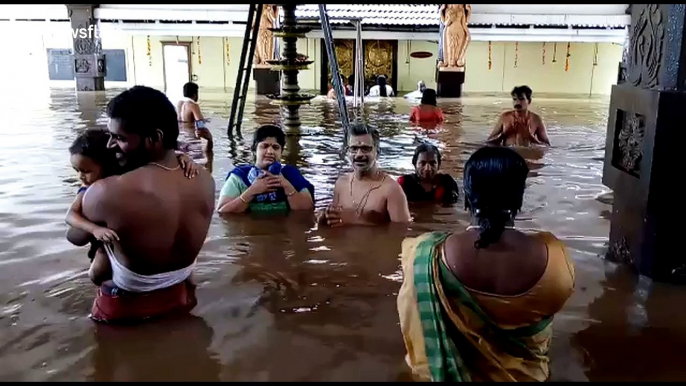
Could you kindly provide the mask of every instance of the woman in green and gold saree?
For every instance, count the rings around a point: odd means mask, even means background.
[[[416,378],[425,381],[545,381],[550,376],[548,352],[552,336],[552,319],[572,294],[574,287],[574,269],[562,243],[553,235],[547,232],[525,233],[514,228],[514,218],[522,205],[528,168],[524,159],[511,149],[499,147],[484,147],[473,154],[465,165],[464,184],[466,206],[474,221],[466,230],[453,233],[433,232],[403,241],[401,257],[404,281],[398,296],[398,310],[407,352],[406,360]]]

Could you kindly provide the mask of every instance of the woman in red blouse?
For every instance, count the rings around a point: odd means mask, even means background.
[[[423,93],[420,105],[413,107],[410,117],[410,122],[421,124],[440,124],[445,120],[441,109],[437,107],[436,92],[434,89],[427,88]]]

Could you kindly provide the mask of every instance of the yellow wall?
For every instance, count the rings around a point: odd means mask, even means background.
[[[197,37],[179,36],[177,41],[184,42],[192,42],[191,55],[191,73],[197,76],[196,83],[202,88],[234,88],[238,71],[243,39],[239,38],[205,37],[200,38],[200,53],[201,63],[198,59]],[[176,41],[176,36],[150,36],[151,58],[147,56],[147,36],[136,35],[132,37],[134,50],[135,81],[139,84],[162,89],[164,85],[164,78],[162,54],[162,41]],[[319,60],[315,60],[308,70],[300,71],[299,81],[301,89],[313,89],[319,86],[320,66]],[[298,51],[313,58],[319,58],[319,41],[314,39],[303,39],[298,41]],[[254,88],[254,82],[250,74],[249,90]],[[227,45],[229,54],[227,59]]]
[[[565,71],[566,43],[557,43],[556,63],[552,63],[554,43],[546,43],[545,65],[543,62],[542,43],[519,43],[518,51],[514,42],[492,42],[492,68],[488,70],[488,42],[472,42],[468,49],[466,61],[466,78],[463,90],[467,92],[509,92],[514,86],[525,84],[537,92],[584,94],[610,94],[612,85],[616,83],[618,65],[621,60],[622,50],[621,44],[599,43],[597,65],[593,66],[595,43],[571,43],[570,48],[570,58],[569,71]],[[419,41],[411,41],[410,52],[425,51],[433,53],[433,57],[422,59],[411,58],[408,54],[408,41],[398,41],[398,89],[402,91],[414,90],[418,81],[423,80],[428,87],[435,88],[435,66],[438,48],[437,42]],[[515,69],[515,55],[517,50],[517,66]]]
[[[517,68],[514,67],[515,43],[496,42],[492,43],[492,68],[488,70],[488,42],[472,42],[467,51],[465,92],[507,92],[517,85],[528,84],[536,93],[609,94],[616,81],[618,66],[622,53],[622,45],[605,43],[598,44],[597,65],[593,66],[595,43],[571,43],[569,72],[564,70],[565,64],[566,43],[557,43],[556,63],[552,63],[554,43],[546,43],[546,62],[542,64],[542,43],[519,43]],[[12,53],[12,60],[4,60],[0,66],[0,81],[11,84],[19,81],[23,86],[28,84],[73,87],[74,81],[48,81],[46,48],[71,48],[70,28],[62,31],[34,29],[22,34],[21,41],[14,39],[0,39],[1,52]],[[201,88],[232,89],[235,85],[243,38],[200,37],[201,64],[198,60],[197,39],[189,36],[178,36],[180,42],[192,42],[191,70]],[[106,87],[122,87],[141,84],[164,90],[164,75],[162,53],[162,41],[176,41],[177,36],[150,36],[151,58],[147,57],[147,37],[143,35],[128,35],[121,33],[108,33],[102,40],[104,49],[122,49],[126,51],[128,82],[106,82]],[[437,41],[400,40],[398,44],[398,94],[415,90],[417,81],[422,80],[430,87],[435,88],[435,65],[437,54]],[[298,39],[298,52],[309,56],[314,62],[308,70],[301,71],[299,77],[300,87],[305,90],[318,90],[320,85],[321,63],[322,52],[320,39]],[[424,59],[410,58],[409,52],[424,51],[432,52],[433,56]],[[31,73],[30,77],[17,77],[19,73]],[[250,75],[250,89],[255,87]]]
[[[401,91],[414,91],[417,87],[417,82],[421,80],[425,82],[426,87],[436,89],[435,74],[436,63],[438,52],[438,46],[437,42],[422,41],[412,40],[414,41],[402,40],[398,42],[398,67],[397,71],[398,75],[397,88]],[[408,54],[420,51],[426,51],[433,53],[432,57],[419,59],[410,57]]]
[[[598,50],[597,65],[593,66],[595,43],[570,43],[569,71],[565,71],[566,43],[557,43],[556,63],[552,63],[554,47],[554,43],[545,43],[545,65],[543,62],[542,43],[519,43],[518,51],[515,43],[493,42],[492,47],[492,69],[488,70],[488,42],[472,42],[468,50],[466,64],[466,78],[463,91],[468,92],[509,92],[514,86],[525,84],[531,87],[535,92],[585,94],[610,94],[612,84],[616,83],[619,62],[621,61],[622,49],[621,45],[606,43],[597,44]],[[515,69],[515,54],[516,50],[517,64]]]

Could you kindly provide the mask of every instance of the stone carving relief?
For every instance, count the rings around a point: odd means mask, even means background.
[[[105,61],[102,59],[98,59],[97,62],[97,72],[100,73],[104,73],[106,68],[105,65]]]
[[[257,38],[255,50],[254,61],[254,65],[269,65],[266,61],[274,59],[274,41],[273,32],[268,29],[270,28],[274,28],[278,15],[278,7],[275,5],[267,4],[263,4],[263,6]]]
[[[90,54],[94,53],[95,49],[94,43],[92,39],[84,38],[80,38],[78,37],[74,39],[74,49],[75,53],[81,55]]]
[[[75,60],[75,72],[79,74],[85,74],[89,73],[91,68],[91,64],[88,59],[82,58]]]
[[[628,56],[628,80],[635,86],[640,86],[646,88],[653,88],[659,85],[659,71],[663,53],[663,40],[665,32],[664,23],[664,18],[659,4],[647,4],[643,6],[631,32]]]
[[[74,52],[80,55],[93,54],[97,54],[102,51],[100,39],[96,36],[85,37],[81,37],[82,35],[75,36],[73,41],[74,47]],[[92,24],[82,22],[77,25],[77,27],[74,27],[76,31],[80,31],[87,30],[88,26]]]
[[[614,166],[640,179],[640,164],[643,154],[643,144],[645,132],[645,120],[643,115],[617,110],[617,127],[615,130],[614,153],[612,158],[612,162]]]
[[[472,13],[471,4],[442,4],[439,9],[440,19],[442,24],[441,51],[440,60],[438,66],[441,68],[463,68],[465,64],[465,54],[471,39],[470,33],[468,27],[468,23]]]
[[[627,241],[625,237],[623,237],[619,240],[613,242],[606,255],[609,260],[619,263],[623,263],[627,265],[633,265],[633,260],[631,256]]]

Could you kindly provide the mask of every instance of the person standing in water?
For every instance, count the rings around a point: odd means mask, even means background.
[[[184,97],[177,104],[176,109],[179,122],[188,123],[194,123],[195,137],[204,139],[207,141],[206,150],[211,151],[213,147],[213,138],[209,130],[206,125],[206,120],[202,113],[198,103],[199,91],[198,85],[192,82],[188,82],[183,87],[183,93]]]
[[[377,78],[377,85],[371,87],[368,97],[393,97],[394,93],[393,88],[387,84],[387,78],[383,75],[379,75]]]
[[[99,280],[93,275],[97,270],[101,276],[107,276],[105,266],[109,266],[102,243],[119,240],[118,234],[112,230],[89,221],[82,216],[82,199],[89,187],[99,180],[115,175],[120,175],[123,171],[118,162],[114,152],[108,148],[110,137],[108,130],[96,129],[89,129],[79,135],[73,142],[69,149],[70,155],[70,163],[79,176],[82,186],[78,189],[77,194],[65,218],[66,223],[71,227],[89,233],[94,237],[88,255],[92,264],[97,254],[102,254],[97,263],[89,272],[90,280]],[[185,170],[187,178],[193,178],[197,173],[197,166],[187,154],[177,151],[177,157],[181,166]]]
[[[379,169],[377,164],[380,136],[377,130],[362,124],[355,124],[350,127],[348,147],[349,158],[353,166],[353,172],[345,174],[338,178],[335,184],[333,202],[326,208],[318,211],[317,216],[319,224],[332,226],[351,225],[371,225],[391,222],[396,223],[410,223],[411,218],[406,197],[400,185],[387,174]]]
[[[353,94],[351,86],[348,84],[346,84],[346,80],[345,76],[341,73],[339,75],[340,81],[346,96],[352,96]],[[337,96],[335,88],[333,84],[333,79],[331,83],[331,87],[329,90],[327,94],[327,99],[331,99],[336,100]]]
[[[511,92],[514,109],[501,114],[492,132],[489,136],[487,142],[494,144],[509,146],[528,146],[532,143],[550,145],[549,139],[547,135],[546,129],[540,116],[528,109],[531,103],[532,89],[527,86],[516,86]]]
[[[94,282],[99,288],[92,307],[91,318],[97,321],[116,322],[133,322],[173,313],[187,313],[197,304],[194,285],[190,279],[199,252],[205,242],[214,210],[215,183],[209,172],[201,168],[193,179],[186,178],[175,153],[179,131],[179,127],[174,106],[162,92],[145,86],[136,86],[121,93],[109,102],[107,107],[109,138],[108,147],[114,151],[119,163],[127,172],[121,175],[104,178],[90,185],[82,200],[82,214],[87,220],[113,230],[119,236],[119,240],[111,240],[104,244],[113,279],[102,281],[109,274],[106,264],[99,264],[97,255],[92,267]],[[83,246],[93,239],[89,233],[70,228],[66,236],[73,244]]]
[[[459,192],[457,184],[453,178],[447,174],[439,172],[441,161],[441,155],[437,147],[430,144],[425,143],[418,146],[415,150],[412,160],[416,173],[400,176],[397,181],[401,186],[409,202],[435,202],[442,203],[447,205],[457,203]]]
[[[515,228],[513,220],[522,207],[527,176],[529,171],[525,160],[511,148],[488,146],[475,151],[464,166],[464,191],[466,207],[471,216],[472,225],[458,232],[433,232],[403,240],[401,256],[403,283],[398,294],[397,303],[401,329],[407,350],[406,362],[418,380],[439,382],[480,381],[546,381],[550,375],[548,354],[553,334],[552,320],[574,292],[575,274],[574,267],[563,243],[549,232],[526,233]]]
[[[254,165],[247,165],[239,166],[230,171],[220,192],[217,210],[220,214],[235,214],[249,212],[265,213],[274,212],[287,212],[291,210],[312,210],[314,206],[314,186],[293,166],[280,164],[286,140],[286,135],[280,127],[268,124],[260,127],[255,131],[253,140],[252,149],[255,159]]]
[[[425,91],[426,87],[424,81],[420,80],[417,84],[417,90],[416,90],[405,95],[404,94],[404,98],[411,99],[421,99],[424,91]]]
[[[410,116],[410,122],[420,124],[424,124],[432,126],[437,125],[444,122],[444,116],[441,109],[437,105],[436,91],[427,87],[424,91],[422,96],[420,105],[413,107]]]

